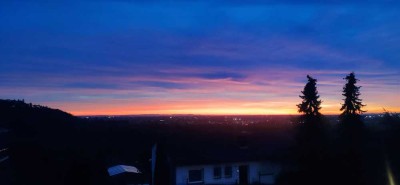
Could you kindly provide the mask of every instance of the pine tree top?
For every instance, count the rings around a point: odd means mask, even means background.
[[[301,103],[297,105],[298,109],[298,112],[303,113],[308,116],[317,116],[321,115],[319,111],[321,109],[320,105],[322,101],[318,100],[320,98],[319,97],[316,85],[317,80],[313,78],[309,75],[307,75],[308,82],[305,86],[303,91],[301,91],[302,95],[298,96],[302,99],[303,99]]]
[[[366,111],[360,109],[366,105],[362,104],[362,99],[358,98],[361,94],[359,91],[361,87],[356,85],[357,81],[359,81],[355,76],[354,72],[352,72],[344,78],[343,79],[347,81],[343,88],[342,95],[346,98],[342,99],[345,101],[340,110],[343,111],[342,115],[345,116],[354,115],[358,115]]]

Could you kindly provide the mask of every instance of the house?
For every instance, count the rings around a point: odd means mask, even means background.
[[[247,139],[244,143],[241,136],[239,140],[229,140],[209,142],[199,140],[197,141],[193,140],[186,142],[176,143],[169,143],[165,141],[161,144],[157,144],[153,147],[152,158],[152,178],[153,185],[218,185],[239,184],[244,185],[259,184],[270,185],[275,184],[277,178],[283,168],[279,157],[283,150],[279,150],[273,143],[263,142],[252,142]]]
[[[243,185],[252,184],[274,184],[275,180],[281,169],[280,165],[276,163],[269,161],[244,161],[222,163],[191,165],[187,166],[183,165],[176,166],[175,171],[175,185],[200,184],[245,184]]]

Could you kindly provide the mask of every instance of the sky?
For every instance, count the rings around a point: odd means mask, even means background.
[[[345,82],[344,77],[351,72],[355,72],[363,101],[367,105],[364,109],[371,113],[382,112],[383,108],[395,112],[400,112],[400,3],[389,0],[384,1],[352,0],[345,1],[329,0],[323,2],[314,0],[252,1],[227,0],[201,1],[114,1],[104,0],[100,1],[35,1],[0,1],[0,99],[23,99],[30,102],[64,110],[75,115],[175,114],[297,114],[296,104],[301,102],[299,96],[307,81],[306,74],[318,79],[317,86],[322,102],[322,114],[338,114],[343,100],[342,89]]]

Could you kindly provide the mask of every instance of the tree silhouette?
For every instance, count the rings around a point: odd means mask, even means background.
[[[308,75],[307,76],[308,81],[302,92],[301,90],[302,95],[299,96],[303,101],[297,105],[299,112],[304,114],[298,118],[302,124],[298,124],[296,128],[295,137],[296,142],[294,148],[293,156],[297,166],[297,171],[295,172],[294,183],[292,184],[300,184],[317,185],[322,183],[327,184],[335,184],[332,182],[324,182],[328,179],[332,179],[329,171],[331,166],[328,162],[330,158],[329,153],[329,140],[327,132],[327,123],[319,111],[321,103],[320,97],[317,90],[316,84],[317,80]]]
[[[343,111],[341,115],[346,117],[349,116],[357,116],[362,113],[366,111],[360,109],[366,105],[362,104],[362,99],[359,98],[360,93],[359,90],[362,86],[356,86],[357,81],[359,81],[359,80],[355,78],[355,76],[354,72],[352,72],[344,78],[347,82],[343,88],[343,94],[341,95],[345,96],[344,103],[341,108],[340,110]]]
[[[308,81],[306,85],[305,86],[303,91],[301,91],[303,95],[298,96],[302,99],[303,99],[302,103],[298,104],[297,107],[299,108],[298,112],[303,113],[308,117],[314,117],[319,116],[321,115],[319,111],[321,109],[320,105],[322,100],[318,100],[319,98],[318,92],[316,86],[316,84],[317,80],[308,75],[307,74]]]

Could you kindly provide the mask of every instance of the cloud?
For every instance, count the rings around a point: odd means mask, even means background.
[[[398,19],[400,15],[397,6],[388,6],[388,1],[381,4],[371,1],[364,3],[360,1],[330,1],[329,5],[311,1],[255,1],[251,2],[227,1],[199,2],[191,1],[166,3],[157,1],[136,3],[127,1],[92,3],[12,3],[0,7],[0,22],[2,28],[0,32],[0,85],[2,98],[24,98],[32,102],[52,105],[58,108],[63,108],[76,114],[91,113],[149,113],[152,109],[156,113],[205,113],[209,112],[220,113],[269,113],[284,112],[295,113],[299,94],[306,82],[305,76],[309,74],[318,79],[318,89],[324,102],[323,111],[331,113],[337,111],[341,101],[341,90],[344,82],[342,77],[354,70],[362,86],[362,95],[367,104],[375,106],[400,104],[396,99],[399,89],[399,38]]]

